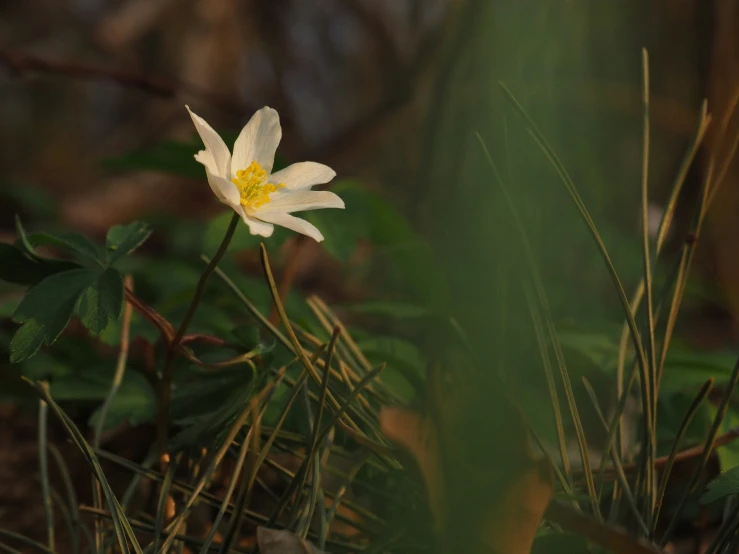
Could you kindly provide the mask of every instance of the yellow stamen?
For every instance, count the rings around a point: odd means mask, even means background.
[[[286,186],[283,184],[276,184],[268,183],[266,171],[262,169],[261,165],[253,160],[250,165],[245,169],[236,171],[236,177],[232,179],[232,183],[236,185],[240,193],[240,205],[246,209],[256,209],[270,202],[270,194]]]

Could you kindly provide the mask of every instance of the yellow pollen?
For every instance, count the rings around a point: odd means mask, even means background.
[[[275,192],[280,188],[284,188],[285,184],[276,184],[268,183],[266,172],[257,161],[252,161],[250,165],[245,169],[236,171],[236,177],[232,179],[232,183],[237,187],[240,193],[240,205],[246,209],[256,209],[270,202],[269,194]]]

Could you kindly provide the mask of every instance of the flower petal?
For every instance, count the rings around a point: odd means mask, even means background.
[[[310,237],[319,242],[323,241],[324,237],[316,227],[307,221],[290,215],[285,213],[275,212],[273,213],[255,214],[256,217],[268,223],[279,225]]]
[[[258,219],[249,216],[240,205],[232,206],[236,212],[240,215],[249,228],[251,234],[267,237],[272,236],[275,226],[270,223],[261,221]]]
[[[206,151],[210,153],[213,161],[213,168],[212,172],[216,175],[223,177],[229,177],[229,167],[231,156],[228,148],[225,143],[215,130],[203,119],[192,112],[188,106],[186,106],[197,131],[206,147]],[[195,158],[208,168],[208,164],[202,160],[208,160],[207,156],[203,156],[201,151]]]
[[[205,166],[206,170],[210,172],[215,175],[219,173],[218,172],[216,164],[212,154],[208,149],[200,151],[194,155],[195,160]]]
[[[275,184],[284,184],[287,190],[295,190],[308,188],[314,185],[323,184],[332,180],[336,174],[334,170],[325,165],[314,162],[299,162],[291,165],[271,175],[269,181]]]
[[[234,146],[232,166],[232,172],[245,169],[254,161],[260,164],[262,168],[269,175],[273,169],[275,153],[282,135],[278,112],[270,107],[264,107],[256,112],[242,130],[237,139]]]
[[[206,170],[207,179],[210,186],[213,191],[220,200],[230,206],[240,206],[240,193],[236,186],[227,179],[213,175]]]
[[[262,217],[258,214],[277,212],[290,213],[317,209],[330,208],[338,208],[343,209],[345,205],[342,199],[334,193],[329,191],[313,191],[305,190],[292,192],[273,194],[270,202],[255,210],[254,213],[257,217]]]
[[[222,202],[232,206],[240,205],[240,195],[236,186],[225,178],[218,176],[215,172],[215,162],[210,152],[205,150],[199,152],[195,156],[196,160],[205,166],[207,179],[212,190],[218,199]]]

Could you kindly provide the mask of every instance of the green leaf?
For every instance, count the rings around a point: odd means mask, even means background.
[[[93,243],[85,236],[79,233],[67,232],[58,235],[54,235],[49,233],[33,233],[27,236],[28,242],[35,247],[50,245],[68,249],[86,258],[100,263],[101,252],[98,246]]]
[[[131,253],[148,239],[152,232],[151,228],[147,225],[141,222],[133,222],[127,225],[118,225],[109,229],[106,240],[107,259],[109,264],[113,264],[122,257]]]
[[[22,324],[13,337],[10,347],[10,359],[13,364],[33,356],[43,344],[51,345],[57,338],[68,324],[82,292],[96,280],[96,274],[88,269],[80,268],[53,275],[43,280],[29,290],[15,311],[13,317],[14,321]]]
[[[699,501],[703,504],[707,504],[731,495],[739,493],[739,467],[734,468],[724,472],[712,481],[708,483],[707,490]]]
[[[113,268],[107,268],[91,286],[87,288],[82,296],[78,309],[79,316],[85,326],[95,334],[101,333],[111,321],[119,320],[123,306],[123,281],[119,272]]]
[[[10,283],[21,285],[33,285],[54,274],[82,267],[78,264],[73,262],[43,258],[36,256],[31,256],[19,247],[15,245],[0,242],[0,280]]]

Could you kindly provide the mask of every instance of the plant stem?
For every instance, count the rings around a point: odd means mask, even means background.
[[[171,399],[171,391],[173,366],[176,355],[182,340],[192,320],[204,293],[207,281],[226,251],[235,231],[240,218],[238,214],[234,213],[219,248],[204,270],[200,277],[196,290],[187,312],[180,325],[173,339],[169,342],[161,377],[159,381],[157,429],[157,443],[161,466],[166,466],[168,456],[166,450]]]

